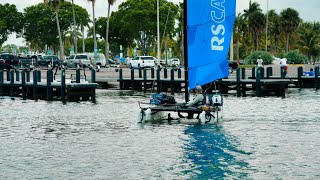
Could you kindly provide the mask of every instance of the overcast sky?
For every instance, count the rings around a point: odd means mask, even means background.
[[[283,9],[290,7],[296,9],[300,13],[300,17],[305,21],[320,21],[320,17],[319,13],[320,7],[320,0],[269,0],[269,9],[276,9],[278,13]],[[43,2],[43,0],[0,0],[0,3],[8,3],[17,5],[18,10],[22,12],[24,8],[28,6],[37,4],[38,3]],[[96,18],[103,16],[106,16],[107,12],[107,0],[97,0],[95,10],[96,8]],[[75,3],[87,9],[90,15],[92,13],[92,9],[91,4],[86,0],[74,0]],[[237,12],[241,12],[249,6],[249,0],[237,0]],[[11,35],[9,39],[5,44],[12,44],[23,45],[23,39],[15,39],[15,35]],[[258,2],[265,13],[267,9],[267,0],[251,0]],[[117,0],[115,4],[111,9],[113,11],[117,10],[119,4],[126,0]],[[182,2],[182,0],[167,0],[176,3]],[[201,1],[203,0],[198,0]]]

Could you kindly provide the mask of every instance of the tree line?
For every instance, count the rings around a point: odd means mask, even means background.
[[[238,14],[235,21],[234,32],[235,55],[237,60],[244,59],[250,59],[250,55],[255,51],[265,51],[277,57],[291,56],[295,56],[297,62],[292,63],[303,63],[304,58],[301,53],[310,61],[315,61],[319,58],[320,52],[320,22],[305,22],[301,19],[298,11],[292,8],[283,9],[278,15],[276,10],[271,10],[264,14],[259,3],[249,1],[249,8]]]
[[[156,0],[127,0],[120,5],[117,11],[110,13],[110,6],[114,4],[116,0],[107,0],[108,7],[106,17],[101,17],[95,18],[95,4],[96,0],[87,0],[92,3],[93,19],[90,19],[89,13],[82,7],[74,4],[73,0],[70,2],[63,0],[47,0],[36,5],[25,8],[23,12],[19,12],[15,6],[11,4],[0,4],[0,47],[7,39],[9,34],[16,32],[18,37],[23,37],[29,48],[40,51],[45,51],[44,47],[49,47],[55,52],[61,52],[60,57],[69,53],[70,47],[74,48],[75,53],[89,51],[91,52],[97,49],[109,56],[107,52],[120,53],[120,44],[132,54],[132,48],[137,47],[141,50],[141,54],[147,54],[156,55],[156,49],[157,26],[156,19]],[[249,8],[238,14],[236,18],[233,32],[234,38],[234,48],[235,56],[237,60],[248,58],[254,51],[266,51],[278,57],[293,50],[303,54],[309,60],[315,61],[319,57],[320,51],[320,22],[303,22],[295,9],[289,8],[282,10],[279,15],[274,9],[264,14],[259,3],[249,1]],[[166,0],[160,0],[160,16],[161,44],[162,50],[170,48],[173,50],[173,56],[182,56],[182,44],[183,34],[181,30],[183,26],[183,4],[176,5]],[[85,38],[85,28],[89,29]],[[82,46],[81,52],[78,47]]]

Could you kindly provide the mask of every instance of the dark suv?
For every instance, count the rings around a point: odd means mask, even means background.
[[[11,64],[6,63],[4,59],[0,59],[0,70],[4,70],[4,69],[8,70],[13,69],[13,66],[9,65]]]
[[[238,67],[238,63],[235,61],[230,61],[229,59],[228,64],[229,62],[229,68],[233,70],[237,69]]]
[[[62,64],[62,60],[60,60],[57,56],[53,55],[46,55],[42,56],[42,59],[38,60],[38,65],[44,66],[48,66],[49,64],[53,64],[53,66],[58,66]]]
[[[5,63],[10,65],[13,66],[19,66],[19,58],[16,56],[12,54],[9,54],[5,53],[7,54],[2,54],[0,55],[0,59],[6,60],[5,61]]]

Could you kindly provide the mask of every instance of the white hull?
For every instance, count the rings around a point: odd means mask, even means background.
[[[137,122],[140,123],[148,122],[153,121],[159,120],[163,118],[164,116],[163,117],[163,112],[152,112],[151,109],[149,109],[145,110],[145,111],[141,109],[142,110],[139,110],[137,118]]]
[[[138,112],[137,118],[137,122],[140,123],[142,123],[154,121],[161,120],[164,118],[169,117],[163,112],[152,112],[151,109],[144,110],[140,109]],[[211,112],[203,111],[202,112],[199,117],[202,124],[214,124],[222,121],[223,119],[223,111],[221,106],[220,109],[220,110],[215,112]]]
[[[223,121],[223,111],[222,107],[218,107],[221,109],[219,111],[211,112],[208,114],[208,112],[204,111],[200,114],[200,122],[203,124],[213,124]]]

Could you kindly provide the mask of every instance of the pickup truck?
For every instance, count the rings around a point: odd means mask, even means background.
[[[77,67],[78,65],[81,66],[88,67],[92,67],[91,61],[90,60],[87,54],[74,54],[76,55],[71,55],[68,59],[68,61],[67,66],[70,67]]]
[[[154,57],[150,56],[138,56],[134,58],[128,63],[130,69],[131,68],[136,68],[143,67],[141,68],[150,67],[154,67],[155,65],[155,61]]]

